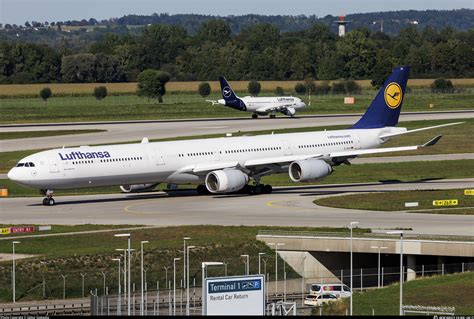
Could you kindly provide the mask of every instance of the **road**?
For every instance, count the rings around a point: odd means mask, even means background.
[[[180,191],[168,194],[162,192],[141,194],[118,194],[55,197],[58,204],[53,207],[42,206],[40,197],[24,198],[9,198],[1,199],[0,220],[5,224],[117,224],[166,226],[211,224],[215,225],[280,226],[347,227],[348,223],[355,220],[360,221],[360,226],[376,229],[392,229],[397,228],[412,229],[415,234],[464,235],[474,236],[474,215],[460,215],[426,214],[399,212],[382,212],[320,207],[313,204],[315,199],[329,195],[370,191],[383,191],[433,189],[474,188],[474,178],[454,180],[437,180],[408,183],[371,183],[305,186],[301,187],[276,187],[273,194],[256,196],[236,195],[199,196],[193,191]]]
[[[68,146],[115,143],[140,140],[144,137],[151,139],[208,134],[222,134],[241,131],[264,130],[305,127],[325,127],[335,125],[349,125],[354,123],[359,119],[360,114],[332,114],[326,115],[304,116],[295,118],[279,117],[275,119],[263,118],[256,120],[248,118],[226,119],[218,119],[150,121],[108,122],[86,123],[70,123],[11,125],[0,125],[0,132],[54,130],[89,129],[102,129],[107,132],[22,139],[0,140],[0,148],[1,152],[36,149],[47,149]],[[420,112],[402,113],[400,121],[428,120],[438,120],[443,119],[448,120],[474,118],[474,111],[461,111],[459,112]]]

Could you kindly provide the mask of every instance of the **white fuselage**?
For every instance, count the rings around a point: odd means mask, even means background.
[[[50,150],[37,153],[22,159],[20,163],[33,163],[33,165],[13,167],[7,176],[18,183],[40,189],[61,189],[113,185],[125,185],[147,183],[203,183],[205,175],[193,174],[189,173],[189,168],[197,165],[220,166],[233,162],[243,163],[248,160],[274,158],[290,155],[323,154],[339,151],[373,148],[382,145],[379,135],[405,129],[388,127],[380,129],[359,129],[252,136],[162,142],[66,148]]]
[[[292,108],[296,111],[297,110],[302,110],[307,106],[300,98],[288,96],[274,97],[256,97],[246,96],[241,98],[240,99],[245,103],[246,111],[261,114],[267,114],[273,112],[277,112],[283,109],[288,108]],[[218,102],[219,104],[226,105],[225,99],[219,99]]]

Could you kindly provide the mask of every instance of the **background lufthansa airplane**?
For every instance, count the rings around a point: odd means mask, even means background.
[[[256,97],[246,96],[242,98],[237,96],[230,85],[224,77],[219,77],[222,96],[223,98],[216,101],[212,100],[206,100],[209,102],[221,104],[238,110],[252,112],[252,118],[256,118],[260,115],[270,115],[271,119],[275,117],[277,112],[280,112],[288,116],[293,117],[296,113],[297,110],[301,110],[306,107],[305,103],[299,98],[290,96],[270,97]]]
[[[20,184],[40,189],[45,195],[43,205],[54,205],[53,190],[96,186],[119,185],[124,192],[137,192],[152,189],[159,183],[198,184],[198,192],[225,193],[244,191],[252,194],[271,193],[272,186],[259,184],[262,176],[278,173],[288,173],[291,179],[296,182],[316,181],[325,177],[332,173],[334,167],[360,155],[413,150],[434,145],[442,136],[438,136],[423,145],[384,148],[376,149],[394,137],[418,131],[456,124],[452,123],[408,131],[404,128],[395,127],[398,122],[409,71],[409,67],[399,67],[394,70],[365,113],[355,125],[344,130],[221,138],[149,143],[144,139],[143,143],[134,144],[54,149],[37,153],[22,159],[7,175],[10,179]],[[255,181],[254,185],[249,185],[250,180]]]

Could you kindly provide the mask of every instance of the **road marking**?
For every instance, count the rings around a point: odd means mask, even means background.
[[[280,200],[278,201],[271,201],[266,203],[267,208],[268,207],[277,208],[291,209],[298,210],[314,211],[312,209],[308,208],[301,207],[295,206],[289,206],[274,204],[283,202],[284,203],[288,203],[289,201]],[[294,200],[293,202],[295,202]]]

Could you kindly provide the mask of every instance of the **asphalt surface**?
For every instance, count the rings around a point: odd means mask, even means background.
[[[2,152],[22,150],[58,148],[64,146],[75,146],[82,145],[115,143],[133,141],[139,141],[144,137],[151,139],[210,134],[223,134],[241,131],[278,129],[316,126],[322,128],[335,125],[349,125],[354,123],[360,118],[360,114],[334,114],[332,115],[319,115],[298,117],[294,118],[280,117],[273,119],[266,118],[254,119],[248,118],[226,119],[213,119],[162,121],[139,121],[117,122],[33,124],[21,125],[0,125],[0,132],[85,129],[102,129],[108,131],[97,133],[45,137],[22,139],[0,140],[0,148]],[[422,112],[402,113],[400,121],[428,120],[438,120],[443,119],[448,120],[474,118],[474,111],[461,111],[459,112]]]
[[[40,197],[24,198],[10,198],[0,199],[0,220],[6,224],[124,224],[135,225],[140,224],[162,226],[211,224],[215,225],[282,226],[346,227],[350,221],[360,221],[359,226],[377,229],[392,229],[396,228],[411,229],[413,233],[447,235],[463,235],[474,236],[474,215],[425,214],[400,212],[382,212],[320,207],[313,204],[314,199],[337,194],[382,191],[465,188],[474,188],[474,178],[454,180],[437,180],[408,183],[399,182],[387,183],[368,183],[275,188],[274,194],[257,196],[241,195],[222,195],[200,196],[193,191],[179,191],[168,194],[162,192],[138,194],[119,194],[76,196],[54,196],[58,205],[51,207],[42,206]]]

